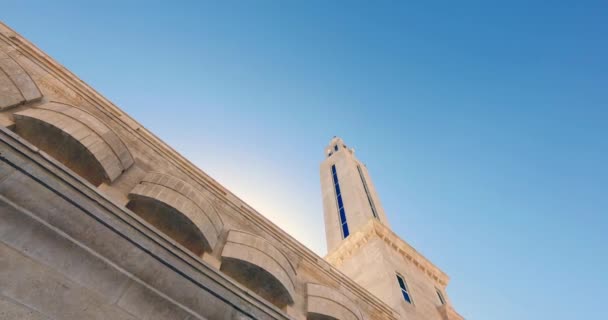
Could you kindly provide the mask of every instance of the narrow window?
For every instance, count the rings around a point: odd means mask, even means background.
[[[441,304],[443,305],[445,304],[445,300],[443,296],[443,295],[439,289],[436,289],[437,294]]]
[[[331,169],[333,182],[336,195],[337,204],[340,221],[342,232],[343,238],[349,237],[349,231],[346,219],[346,217],[340,188],[335,165],[332,165]]]
[[[401,290],[403,296],[405,301],[411,304],[412,304],[412,300],[407,286],[405,281],[401,275],[397,274],[396,277]]]
[[[367,184],[361,168],[358,164],[357,167],[363,186],[366,193],[369,204],[374,218],[378,219],[376,208],[373,201]]]
[[[335,145],[334,148],[335,151],[338,151],[338,145]]]

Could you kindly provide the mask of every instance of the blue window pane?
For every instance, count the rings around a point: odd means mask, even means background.
[[[346,223],[345,222],[342,226],[343,236],[345,238],[349,236],[349,232],[348,227]]]
[[[331,168],[332,173],[332,177],[334,184],[336,195],[337,204],[339,212],[340,223],[342,228],[343,238],[349,237],[349,230],[347,224],[343,201],[340,188],[335,165],[332,165]],[[335,146],[335,147],[337,151],[337,146]]]
[[[399,285],[401,289],[406,290],[406,289],[403,279],[398,275],[397,274],[397,278]]]
[[[396,276],[403,296],[406,301],[411,304],[412,302],[411,298],[404,280],[398,273]]]
[[[346,223],[346,219],[345,212],[344,208],[340,208],[339,212],[340,216],[340,220],[341,224],[345,224]]]

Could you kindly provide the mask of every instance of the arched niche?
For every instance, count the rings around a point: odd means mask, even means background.
[[[14,107],[22,104],[40,99],[42,95],[39,89],[28,73],[13,59],[5,53],[0,50],[0,111],[6,109]]]
[[[75,107],[55,102],[51,102],[40,106],[22,111],[13,114],[15,125],[15,132],[68,167],[95,186],[99,186],[103,182],[110,183],[133,164],[133,159],[128,149],[116,134],[101,121],[92,115]]]
[[[221,255],[222,259],[220,270],[252,291],[281,309],[292,303],[295,295],[295,289],[296,273],[295,269],[286,256],[278,249],[269,242],[258,236],[246,232],[235,230],[230,230]]]
[[[129,199],[127,207],[139,216],[168,236],[198,256],[202,256],[204,252],[210,252],[215,245],[222,228],[222,221],[209,199],[187,182],[170,175],[152,172],[147,174],[144,178],[128,195]]]
[[[336,319],[341,320],[362,320],[363,318],[360,311],[353,302],[337,290],[323,285],[312,283],[307,283],[307,319],[312,320],[332,320]]]

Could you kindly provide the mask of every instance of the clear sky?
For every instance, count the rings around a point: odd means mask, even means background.
[[[84,2],[4,0],[0,6],[0,19],[47,52],[255,208],[320,255],[325,254],[318,166],[323,157],[323,148],[334,134],[343,137],[368,167],[394,230],[452,277],[448,292],[457,310],[468,319],[490,320],[513,319],[606,319],[605,304],[608,269],[608,1],[578,1],[478,1],[417,2],[401,1],[223,1],[219,4],[170,1],[164,3],[120,1],[93,5]]]

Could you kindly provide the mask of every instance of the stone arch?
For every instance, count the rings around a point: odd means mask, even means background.
[[[40,99],[42,95],[39,89],[28,73],[13,59],[7,54],[1,51],[0,52],[0,111],[6,109],[17,106],[22,104]]]
[[[295,294],[296,273],[295,269],[285,254],[278,249],[268,241],[260,237],[246,232],[235,230],[230,230],[221,255],[222,259],[220,270],[262,297],[280,308],[285,308],[288,304],[292,304]]]
[[[202,256],[204,252],[211,251],[217,242],[223,224],[219,215],[209,199],[187,182],[166,174],[150,172],[143,179],[129,194],[129,201],[127,207],[142,218],[198,256]]]
[[[111,183],[124,171],[130,167],[134,161],[128,149],[115,132],[94,116],[82,110],[72,106],[55,102],[51,102],[40,106],[14,113],[15,132],[68,167],[93,184],[98,186],[103,182]]]
[[[337,290],[323,285],[312,283],[307,283],[307,319],[312,320],[331,320],[335,319],[344,320],[362,320],[363,318],[361,312],[353,302]]]

